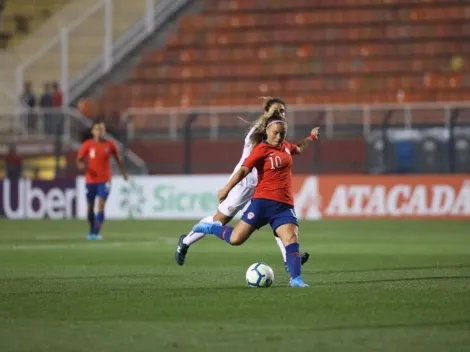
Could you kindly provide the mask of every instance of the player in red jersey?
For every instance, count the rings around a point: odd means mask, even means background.
[[[109,195],[112,175],[111,168],[111,156],[115,159],[125,180],[128,178],[127,174],[119,157],[119,152],[115,143],[111,140],[105,139],[105,125],[101,122],[97,121],[93,123],[91,131],[93,138],[84,141],[79,151],[76,162],[79,169],[83,171],[86,167],[86,186],[88,209],[88,220],[90,227],[90,231],[87,237],[90,240],[101,240],[100,230],[104,220],[104,212],[106,201]],[[98,212],[95,217],[95,198],[98,198]],[[83,161],[87,158],[87,164]]]
[[[232,245],[241,245],[250,237],[253,232],[269,223],[274,232],[281,240],[285,246],[287,257],[287,263],[291,277],[290,286],[295,287],[309,287],[303,281],[301,274],[301,263],[298,236],[298,224],[294,209],[294,198],[292,186],[292,155],[298,154],[304,151],[307,146],[319,137],[319,127],[313,128],[310,136],[306,138],[299,144],[295,145],[285,141],[288,126],[285,120],[280,118],[278,114],[274,114],[266,123],[264,139],[257,142],[251,153],[240,168],[233,176],[228,183],[218,194],[219,201],[224,201],[231,189],[237,185],[255,167],[258,172],[258,184],[250,204],[240,220],[235,227],[224,226],[220,223],[200,223],[194,226],[193,231],[213,234]]]
[[[244,209],[253,196],[258,180],[257,170],[254,168],[251,173],[236,185],[230,192],[223,202],[220,203],[214,216],[208,216],[199,221],[205,223],[219,221],[224,225],[231,221],[240,210]],[[281,98],[264,97],[265,101],[263,108],[263,113],[251,126],[245,138],[241,157],[231,176],[240,168],[245,160],[251,152],[254,146],[258,145],[265,132],[266,122],[276,111],[280,119],[285,119],[286,113],[286,104]],[[205,234],[191,231],[186,235],[182,235],[179,239],[175,254],[175,259],[178,265],[184,265],[187,254],[190,247],[205,236]],[[288,271],[285,248],[279,237],[275,236],[275,240],[281,251],[285,269]],[[306,252],[301,254],[301,264],[303,265],[308,261],[310,254]]]

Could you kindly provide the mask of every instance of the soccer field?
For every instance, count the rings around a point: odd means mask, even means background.
[[[77,221],[0,221],[0,351],[93,351],[288,351],[470,351],[470,223],[454,221],[326,221],[301,223],[301,250],[311,252],[310,261],[303,267],[308,289],[287,288],[288,275],[284,270],[279,250],[267,229],[255,234],[243,247],[231,247],[216,238],[207,238],[191,248],[185,266],[179,268],[173,259],[178,236],[192,226],[192,222],[176,221],[109,221],[105,223],[102,242],[85,241],[86,223]],[[267,289],[246,288],[244,280],[246,268],[255,261],[264,261],[273,267],[275,274],[274,286]]]

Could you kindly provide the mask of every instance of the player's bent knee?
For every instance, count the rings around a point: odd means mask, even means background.
[[[240,237],[240,234],[234,231],[231,236],[230,239],[230,244],[233,246],[238,246],[242,244],[243,244],[244,240],[243,239],[241,235]]]
[[[294,233],[287,233],[283,232],[285,233],[278,234],[278,236],[281,240],[284,246],[287,246],[294,243],[298,243],[298,236]]]
[[[285,241],[283,241],[285,245],[289,245],[294,243],[298,243],[298,237],[296,233],[290,233],[285,236]]]
[[[239,246],[246,242],[247,238],[241,237],[237,237],[235,238],[231,237],[230,240],[230,244],[233,246]]]
[[[281,240],[283,242],[284,246],[287,246],[294,243],[298,243],[298,230],[296,225],[294,224],[286,224],[278,227],[275,231],[278,236]]]
[[[239,246],[243,244],[244,242],[245,241],[235,240],[231,239],[230,241],[230,245],[235,246]]]
[[[239,246],[243,244],[249,238],[250,234],[239,232],[234,231],[231,236],[230,239],[230,244],[233,246]]]

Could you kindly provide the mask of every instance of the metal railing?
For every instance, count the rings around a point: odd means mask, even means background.
[[[17,113],[1,117],[10,119],[10,125],[14,128],[6,135],[2,136],[2,141],[15,143],[23,141],[55,139],[56,143],[77,150],[87,134],[89,134],[92,121],[80,114],[80,112],[72,108],[20,108]],[[125,147],[120,140],[120,130],[113,134],[107,133],[105,137],[114,140],[118,147],[122,152],[125,161],[133,173],[140,174],[148,174],[148,170],[146,164],[140,157],[130,150]]]
[[[381,128],[385,120],[389,126],[400,126],[407,129],[418,127],[422,124],[440,126],[448,128],[451,123],[451,117],[454,110],[468,113],[470,109],[470,102],[443,102],[399,104],[349,104],[327,105],[288,105],[288,119],[290,123],[289,136],[293,137],[303,132],[303,128],[320,124],[323,128],[323,138],[331,139],[344,134],[353,134],[367,137],[373,129]],[[205,130],[203,137],[215,140],[246,130],[246,123],[237,117],[242,117],[248,120],[254,120],[261,112],[261,106],[224,106],[222,107],[164,108],[131,108],[124,112],[122,118],[126,126],[127,138],[130,142],[137,138],[161,138],[173,140],[180,140],[185,137],[186,125],[190,122],[192,130]]]
[[[313,126],[321,126],[321,141],[297,168],[302,167],[314,172],[338,172],[403,173],[459,173],[470,172],[470,156],[468,152],[470,143],[470,102],[447,102],[442,103],[384,104],[360,105],[287,105],[287,118],[289,122],[288,137],[292,142],[306,136]],[[224,169],[220,155],[233,155],[228,149],[241,146],[232,142],[242,139],[248,130],[246,122],[256,119],[261,112],[260,106],[227,106],[220,107],[130,109],[120,118],[126,127],[127,135],[125,147],[135,145],[145,151],[150,170],[157,172],[182,172],[186,173],[216,171]],[[174,159],[158,156],[154,158],[151,150],[145,150],[146,143],[155,150],[170,145],[178,151]],[[329,153],[320,153],[321,148],[326,148]]]
[[[16,71],[16,92],[20,96],[23,86],[23,82],[29,78],[26,71],[32,71],[31,75],[43,77],[34,70],[47,71],[48,81],[56,80],[61,82],[64,106],[75,99],[81,94],[92,84],[106,74],[126,55],[150,35],[171,16],[186,4],[189,0],[136,0],[132,2],[125,0],[97,0],[94,6],[90,7],[75,20],[59,30],[57,35],[35,53],[25,62],[18,65]],[[131,8],[142,8],[141,12],[128,14],[122,10],[131,3]],[[92,26],[96,31],[91,30]]]

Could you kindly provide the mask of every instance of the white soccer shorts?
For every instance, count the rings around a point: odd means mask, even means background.
[[[218,210],[226,216],[230,217],[234,217],[238,212],[244,208],[251,199],[254,193],[255,189],[246,187],[240,185],[236,185],[229,193],[227,197],[223,202],[219,204]]]

